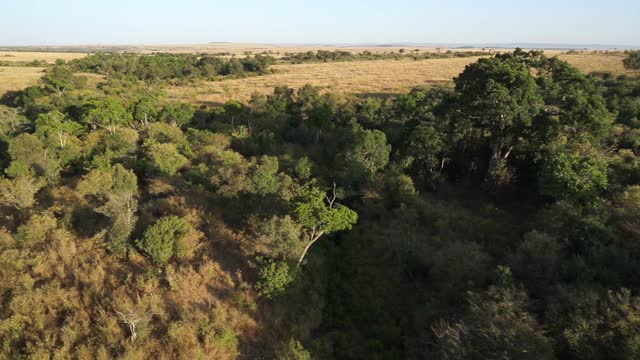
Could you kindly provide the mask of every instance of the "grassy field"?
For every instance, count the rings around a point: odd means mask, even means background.
[[[470,63],[477,61],[476,57],[468,58],[434,59],[417,61],[409,60],[388,60],[288,65],[273,66],[277,72],[270,75],[213,82],[203,82],[193,86],[171,87],[168,94],[175,99],[207,105],[221,104],[230,99],[247,100],[255,93],[265,94],[272,92],[274,86],[283,85],[298,88],[308,83],[320,87],[325,91],[366,95],[376,95],[395,94],[405,92],[417,85],[428,85],[447,83]],[[577,54],[559,56],[576,66],[585,73],[596,71],[609,71],[617,75],[625,72],[622,63],[623,55],[617,54]]]
[[[254,93],[270,94],[275,86],[287,85],[296,89],[308,83],[320,87],[324,90],[333,92],[376,95],[401,93],[414,85],[444,83],[448,82],[468,64],[477,60],[477,58],[455,58],[451,59],[436,59],[419,61],[407,60],[388,60],[289,65],[274,65],[275,74],[238,79],[200,83],[195,86],[170,87],[169,94],[172,98],[209,105],[222,103],[229,99],[247,100]]]
[[[320,87],[325,91],[344,93],[381,95],[402,93],[417,85],[429,85],[447,83],[464,69],[466,65],[478,59],[474,57],[466,58],[434,59],[417,61],[411,60],[387,60],[286,65],[277,65],[273,67],[277,72],[270,75],[212,82],[201,82],[191,86],[175,86],[167,90],[171,98],[198,104],[213,105],[223,103],[230,99],[247,100],[255,93],[271,93],[274,86],[283,85],[298,88],[308,83]],[[256,53],[267,51],[278,53],[324,49],[334,51],[337,47],[283,46],[240,44],[225,44],[221,43],[198,46],[185,45],[179,46],[132,48],[145,51],[220,52],[228,52],[239,54],[249,51]],[[616,53],[602,54],[595,53],[563,54],[557,51],[548,51],[547,55],[558,55],[586,73],[597,71],[609,71],[616,75],[626,73],[622,65],[623,54]],[[36,84],[42,72],[42,68],[32,67],[0,67],[0,96],[9,90],[18,90]],[[25,62],[41,60],[51,63],[58,59],[70,60],[86,55],[82,53],[50,52],[0,51],[0,61]],[[370,51],[374,52],[396,51],[400,48],[376,47],[361,47],[357,48],[339,48],[355,52]],[[430,50],[425,48],[420,51]]]
[[[610,72],[615,75],[619,75],[623,74],[632,75],[634,72],[624,69],[623,62],[625,55],[621,53],[610,53],[608,54],[565,54],[559,55],[560,58],[567,61],[578,68],[584,73],[599,72]]]
[[[37,83],[42,74],[43,68],[33,67],[0,67],[0,96],[9,91],[13,91],[20,90]]]
[[[48,63],[54,63],[58,59],[62,59],[67,61],[86,56],[86,54],[80,53],[69,53],[47,52],[32,52],[10,51],[0,51],[0,61],[15,62],[30,62],[35,60],[44,61]]]

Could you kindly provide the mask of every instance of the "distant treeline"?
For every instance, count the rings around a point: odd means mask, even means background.
[[[349,61],[377,60],[394,59],[405,59],[407,58],[417,60],[432,59],[455,58],[478,56],[486,56],[491,55],[491,52],[485,51],[453,51],[449,50],[445,52],[422,52],[418,49],[408,51],[400,48],[399,52],[394,52],[374,53],[370,51],[366,51],[359,53],[354,53],[343,50],[328,51],[324,50],[290,53],[285,53],[281,60],[287,62],[294,64],[307,63],[328,62]]]
[[[269,66],[275,61],[272,57],[260,55],[238,59],[234,57],[227,59],[210,55],[161,53],[150,55],[107,53],[101,53],[74,60],[68,63],[74,71],[98,73],[106,76],[133,77],[143,81],[158,80],[185,79],[197,79],[212,80],[219,77],[252,75],[263,74],[269,72]]]

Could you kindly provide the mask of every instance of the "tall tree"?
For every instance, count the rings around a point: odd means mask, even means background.
[[[337,231],[350,229],[357,221],[357,213],[347,207],[336,202],[337,198],[336,188],[334,183],[332,194],[328,195],[316,187],[311,186],[303,190],[303,192],[293,204],[293,211],[297,220],[304,228],[307,234],[307,243],[299,257],[298,262],[298,267],[301,265],[310,247],[323,235]]]
[[[97,169],[93,170],[83,177],[78,186],[78,191],[84,195],[92,195],[96,198],[97,202],[95,211],[103,214],[111,219],[111,225],[108,233],[110,250],[118,252],[125,249],[127,241],[137,219],[136,215],[138,207],[138,191],[137,178],[133,171],[125,169],[121,164],[116,164],[113,168],[108,171]]]
[[[503,58],[496,57],[481,59],[477,62],[467,66],[463,72],[455,79],[455,91],[457,108],[455,114],[457,120],[470,134],[474,141],[486,144],[490,152],[490,158],[488,164],[488,175],[498,169],[500,165],[506,161],[515,149],[527,138],[534,117],[543,109],[544,103],[535,80],[527,64],[514,57]]]
[[[118,126],[127,126],[132,123],[133,118],[124,105],[114,98],[104,98],[106,99],[96,100],[92,102],[92,108],[85,114],[84,119],[95,130],[99,127],[106,129],[112,134],[113,134]]]

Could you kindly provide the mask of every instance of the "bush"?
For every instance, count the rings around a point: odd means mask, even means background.
[[[188,163],[188,159],[179,153],[175,145],[173,144],[168,143],[164,144],[154,144],[149,147],[149,154],[154,168],[161,174],[170,176],[175,175],[177,171]]]
[[[268,299],[271,299],[283,293],[294,280],[294,276],[293,271],[286,262],[269,261],[260,268],[258,274],[258,282],[256,286],[256,289],[260,295]]]
[[[175,216],[169,216],[160,219],[147,229],[143,238],[137,242],[138,247],[149,256],[156,265],[166,265],[175,252],[176,244],[179,242],[180,238],[187,234],[191,229],[191,225],[185,220]]]
[[[311,360],[311,354],[303,346],[298,340],[292,338],[285,342],[284,342],[276,349],[275,356],[276,360]]]

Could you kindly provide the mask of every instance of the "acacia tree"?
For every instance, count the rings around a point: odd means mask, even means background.
[[[63,65],[56,65],[46,71],[44,76],[42,77],[41,81],[46,89],[59,95],[68,90],[72,90],[78,87],[81,87],[83,82],[86,78],[77,77],[73,75],[73,71],[70,67]]]
[[[84,119],[95,130],[99,127],[103,128],[109,131],[110,134],[113,134],[118,126],[127,126],[132,122],[133,118],[126,108],[118,101],[112,98],[105,98],[105,99],[93,101],[92,104],[93,107],[85,114]]]
[[[139,98],[133,105],[131,109],[131,112],[134,120],[140,122],[144,127],[148,127],[150,122],[154,122],[158,115],[157,104],[157,98],[147,95]]]
[[[64,149],[67,145],[71,137],[77,136],[82,133],[82,126],[79,124],[66,118],[65,114],[55,110],[44,114],[40,114],[36,120],[36,133],[46,139],[52,139],[56,142],[58,149]]]
[[[298,268],[302,263],[310,247],[323,235],[337,231],[350,229],[357,221],[357,213],[345,206],[336,203],[337,198],[336,187],[334,183],[332,193],[330,196],[316,187],[311,187],[304,189],[302,194],[293,204],[293,211],[297,220],[304,228],[308,241],[299,258],[297,264]]]

